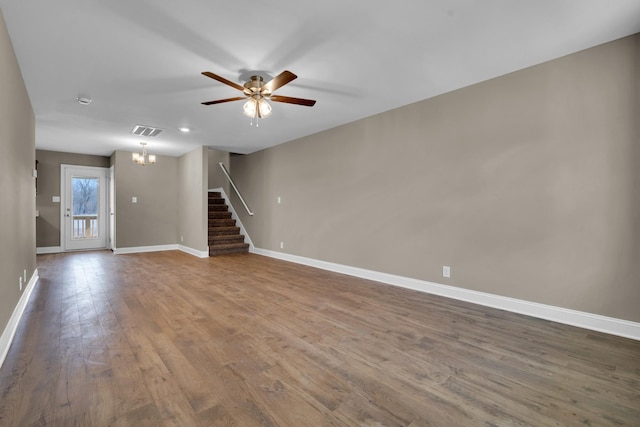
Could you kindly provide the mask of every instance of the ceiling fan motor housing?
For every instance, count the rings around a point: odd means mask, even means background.
[[[264,81],[263,77],[255,75],[257,76],[251,76],[251,79],[242,85],[246,88],[245,93],[250,96],[255,95],[260,95],[265,96],[269,94],[265,91],[263,94],[263,89],[266,83]]]

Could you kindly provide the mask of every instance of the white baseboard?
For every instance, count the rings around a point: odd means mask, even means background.
[[[171,245],[167,245],[145,246],[135,247],[117,248],[113,250],[114,254],[118,255],[125,254],[129,254],[151,252],[178,250],[196,256],[200,258],[209,258],[209,251],[202,251],[182,245],[176,244]]]
[[[1,368],[8,353],[22,316],[30,298],[32,292],[38,279],[39,279],[38,270],[36,269],[26,286],[10,318],[8,323],[0,337],[0,368]]]
[[[145,246],[133,247],[117,248],[113,249],[114,254],[118,255],[123,254],[143,253],[148,252],[168,251],[173,250],[178,250],[179,248],[177,244],[172,244],[168,245]]]
[[[182,245],[178,245],[178,249],[183,252],[187,253],[200,258],[208,258],[209,256],[209,252],[208,250],[204,251],[202,251],[189,247]]]
[[[37,247],[36,250],[36,254],[45,254],[59,253],[63,252],[61,246],[56,246],[54,247]]]
[[[354,267],[263,249],[255,248],[250,252],[266,256],[309,266],[401,287],[460,300],[552,321],[632,339],[640,341],[640,323],[584,312],[502,296],[446,285]]]

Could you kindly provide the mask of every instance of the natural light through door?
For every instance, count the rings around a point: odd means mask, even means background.
[[[63,165],[64,187],[63,218],[64,250],[98,249],[106,247],[106,204],[106,182],[107,170],[103,168],[84,167]]]
[[[79,177],[72,177],[72,239],[76,240],[81,239],[95,239],[99,238],[98,222],[99,180],[97,178]]]

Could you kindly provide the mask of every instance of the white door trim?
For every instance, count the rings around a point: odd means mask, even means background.
[[[108,232],[107,237],[108,239],[107,248],[112,250],[116,250],[115,231],[115,167],[113,164],[109,169],[108,178],[108,182],[109,182],[107,190],[108,190],[108,219],[107,226]]]
[[[89,249],[98,249],[107,247],[108,228],[108,188],[107,178],[109,174],[109,168],[61,164],[60,193],[61,198],[60,203],[60,246],[62,251]],[[66,178],[67,170],[74,170],[85,171],[89,174],[97,172],[103,175],[104,179],[101,183],[100,190],[99,215],[103,219],[98,222],[103,224],[103,228],[100,232],[103,237],[103,245],[101,241],[96,247],[86,248],[69,248],[67,244],[66,234],[67,232],[66,209],[69,203],[68,199],[70,196],[68,193]]]

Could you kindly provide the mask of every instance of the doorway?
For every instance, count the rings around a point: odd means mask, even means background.
[[[96,167],[61,165],[61,243],[63,251],[79,250],[100,249],[107,247],[108,210],[107,195],[107,178],[109,169]]]

